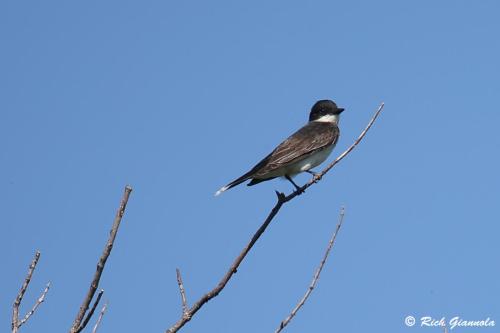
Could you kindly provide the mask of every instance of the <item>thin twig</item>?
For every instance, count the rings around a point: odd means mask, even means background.
[[[35,311],[39,304],[43,302],[45,296],[48,291],[48,286],[42,294],[39,300],[41,299],[41,301],[37,302],[31,311],[27,314],[23,320],[19,320],[19,308],[25,293],[28,287],[35,269],[40,257],[40,251],[37,250],[31,263],[29,267],[27,275],[21,288],[14,302],[13,307],[12,324],[11,322],[12,333],[17,333],[20,326],[26,322],[29,318]]]
[[[177,267],[176,272],[178,285],[181,297],[182,305],[183,316],[190,316],[186,298],[185,291],[181,275],[180,271]]]
[[[276,191],[277,197],[277,201],[276,203],[263,223],[252,237],[250,241],[236,258],[231,266],[215,288],[202,296],[189,310],[190,316],[182,316],[176,323],[166,330],[166,333],[172,333],[176,332],[185,325],[202,306],[210,300],[218,295],[224,288],[233,275],[237,270],[240,264],[251,249],[266,229],[277,214],[283,205],[296,197],[313,184],[316,183],[331,169],[354,149],[364,137],[375,121],[384,107],[384,103],[382,103],[366,127],[352,145],[317,175],[315,176],[307,183],[299,189],[286,196],[282,193]]]
[[[279,326],[275,331],[275,333],[281,332],[292,319],[308,299],[315,287],[319,279],[323,267],[327,260],[331,250],[334,244],[337,234],[341,227],[343,222],[344,216],[344,208],[342,207],[340,212],[339,221],[335,230],[332,236],[329,241],[327,248],[321,261],[306,292],[298,303],[288,316],[281,322]]]
[[[42,303],[43,303],[52,283],[48,282],[45,289],[44,290],[41,295],[35,303],[33,307],[32,308],[19,323],[19,327],[21,327],[34,313],[41,304]]]
[[[92,333],[96,333],[99,326],[101,322],[105,312],[107,308],[108,302],[106,301],[103,307],[100,312],[99,316],[96,322],[92,331]]]
[[[94,313],[99,303],[104,292],[104,291],[105,290],[101,289],[98,294],[90,310],[87,314],[80,327],[78,331],[76,332],[81,332],[86,326],[90,320]]]
[[[82,321],[89,308],[89,306],[93,298],[98,287],[99,283],[104,267],[112,249],[120,224],[122,218],[124,214],[126,207],[132,188],[127,185],[124,190],[124,194],[121,200],[120,206],[116,214],[109,238],[105,246],[102,254],[98,262],[96,270],[88,292],[70,329],[70,333],[77,333],[86,327],[82,325]]]

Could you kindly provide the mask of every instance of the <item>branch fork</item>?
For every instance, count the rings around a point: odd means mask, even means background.
[[[23,284],[14,302],[13,307],[13,312],[11,325],[12,333],[17,333],[20,327],[28,321],[38,308],[44,301],[47,294],[50,288],[51,284],[49,281],[41,295],[37,300],[30,311],[21,319],[19,317],[19,308],[23,299],[25,293],[30,283],[35,269],[38,263],[41,253],[37,250],[31,263],[29,267],[27,275]]]

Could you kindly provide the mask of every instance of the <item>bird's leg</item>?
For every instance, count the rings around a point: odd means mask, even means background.
[[[305,192],[304,190],[295,183],[289,175],[285,175],[285,178],[293,184],[295,188],[299,195]]]
[[[320,173],[318,173],[314,171],[310,170],[308,170],[304,171],[316,177],[319,177]]]
[[[320,180],[322,176],[321,173],[317,173],[311,170],[306,170],[306,172],[312,175],[313,175],[313,180],[315,183],[319,181]]]

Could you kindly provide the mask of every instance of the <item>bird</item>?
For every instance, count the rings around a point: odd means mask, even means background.
[[[264,158],[245,174],[219,189],[214,195],[217,196],[231,188],[249,180],[251,181],[246,186],[250,186],[279,177],[283,177],[290,181],[299,193],[303,192],[301,189],[291,178],[302,172],[307,172],[314,175],[317,174],[311,170],[325,161],[332,151],[338,140],[340,133],[339,127],[338,127],[340,115],[344,110],[344,108],[339,108],[333,100],[319,100],[312,107],[309,116],[309,122],[281,143],[268,155]]]

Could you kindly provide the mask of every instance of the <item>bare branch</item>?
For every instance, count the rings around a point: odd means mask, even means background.
[[[37,250],[28,270],[28,273],[22,286],[14,302],[13,307],[13,313],[11,327],[13,332],[17,332],[19,325],[19,307],[21,303],[28,286],[31,280],[33,272],[38,262],[41,253]]]
[[[89,306],[93,298],[98,287],[99,283],[104,267],[112,249],[122,218],[124,214],[126,207],[132,188],[127,185],[124,190],[124,194],[121,200],[120,206],[116,214],[110,234],[109,238],[105,246],[102,254],[98,262],[96,270],[88,292],[70,329],[70,333],[75,333],[79,332],[86,326],[82,324],[82,321],[89,308]]]
[[[108,303],[106,300],[106,302],[101,310],[98,318],[94,327],[92,331],[92,333],[96,333],[99,326],[101,322],[105,312],[107,308]]]
[[[335,230],[332,236],[329,241],[327,248],[321,261],[305,294],[298,303],[288,316],[281,322],[279,327],[276,329],[275,333],[281,332],[292,319],[300,309],[305,303],[311,294],[315,287],[319,279],[323,267],[327,260],[331,250],[334,244],[337,234],[341,227],[343,222],[345,209],[342,207],[340,212],[339,221]]]
[[[34,313],[41,304],[42,303],[44,302],[46,295],[48,292],[50,288],[51,283],[49,282],[48,282],[45,289],[44,290],[41,295],[35,303],[33,307],[32,308],[19,323],[19,327],[21,327]]]
[[[247,245],[234,261],[230,268],[215,288],[201,297],[189,310],[189,316],[184,316],[170,328],[165,332],[172,333],[176,332],[189,321],[190,321],[193,315],[207,302],[218,295],[229,281],[234,273],[236,273],[238,267],[247,254],[268,226],[283,204],[285,196],[282,193],[278,193],[278,202],[272,210],[261,227],[257,231]]]
[[[276,192],[278,200],[263,223],[253,236],[250,241],[237,257],[227,272],[214,289],[203,295],[189,310],[189,316],[182,316],[174,325],[167,329],[166,333],[174,333],[184,326],[201,307],[210,300],[218,295],[226,285],[238,268],[240,264],[251,249],[272,221],[284,204],[293,199],[300,194],[306,189],[315,183],[316,183],[331,169],[354,149],[364,137],[375,121],[384,107],[384,103],[382,103],[366,127],[352,145],[317,175],[315,176],[307,183],[299,189],[286,196],[282,193]]]
[[[101,289],[98,294],[91,309],[90,310],[87,314],[80,327],[77,332],[81,332],[86,326],[90,320],[94,313],[97,307],[104,292],[104,291],[105,290]]]
[[[31,281],[32,276],[40,257],[40,251],[37,250],[31,263],[29,267],[27,275],[21,288],[14,302],[13,307],[12,324],[11,322],[12,333],[17,333],[20,326],[26,322],[36,310],[43,301],[50,285],[49,283],[39,299],[35,304],[31,311],[21,320],[19,318],[19,308],[25,293]]]
[[[182,304],[183,316],[190,316],[186,298],[185,291],[180,271],[178,268],[176,270],[177,280],[181,297]]]

